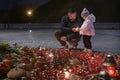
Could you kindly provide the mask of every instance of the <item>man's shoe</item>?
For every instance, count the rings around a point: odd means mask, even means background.
[[[77,43],[76,39],[72,39],[70,42],[70,44],[72,47],[72,49],[76,49],[78,45],[78,41]]]

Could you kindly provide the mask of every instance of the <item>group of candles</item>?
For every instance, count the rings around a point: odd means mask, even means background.
[[[106,54],[95,52],[92,54],[86,53],[82,51],[78,50],[59,49],[54,49],[56,50],[50,49],[40,49],[42,48],[35,50],[31,50],[32,54],[34,54],[34,57],[33,57],[35,61],[34,62],[34,68],[31,72],[31,79],[34,80],[69,80],[71,75],[74,74],[80,76],[81,76],[81,80],[84,80],[86,78],[85,80],[89,80],[91,80],[95,78],[95,75],[91,75],[92,74],[97,74],[102,70],[106,69],[106,70],[111,77],[113,77],[120,76],[119,70],[120,68],[120,57],[119,55],[115,56],[114,57],[115,60],[117,65],[115,66],[103,66],[102,64],[104,61],[106,57]],[[77,65],[73,63],[72,65],[69,61],[73,59],[77,59],[80,63],[79,66],[77,63]],[[117,73],[116,74],[116,69],[119,72]],[[91,76],[92,77],[88,77],[90,74]]]

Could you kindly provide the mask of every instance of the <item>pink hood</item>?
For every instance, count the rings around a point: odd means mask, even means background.
[[[90,14],[86,19],[91,21],[94,22],[96,21],[96,17],[92,14]]]

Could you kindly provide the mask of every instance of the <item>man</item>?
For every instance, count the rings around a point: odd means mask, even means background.
[[[61,29],[60,30],[55,32],[55,36],[56,38],[60,43],[62,47],[63,48],[67,48],[68,46],[66,43],[67,40],[72,47],[73,48],[77,48],[78,43],[80,39],[80,37],[79,33],[75,32],[74,31],[75,27],[80,27],[81,25],[81,21],[79,17],[78,18],[76,9],[69,9],[67,13],[67,15],[63,16],[61,20]]]

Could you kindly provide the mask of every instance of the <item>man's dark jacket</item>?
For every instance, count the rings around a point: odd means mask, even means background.
[[[71,22],[68,17],[69,16],[63,16],[61,20],[61,31],[66,34],[67,34],[67,37],[68,41],[74,38],[76,38],[79,42],[80,36],[78,32],[74,32],[73,33],[72,28],[77,26],[80,27],[81,27],[81,21],[79,17],[77,17],[75,21]]]

